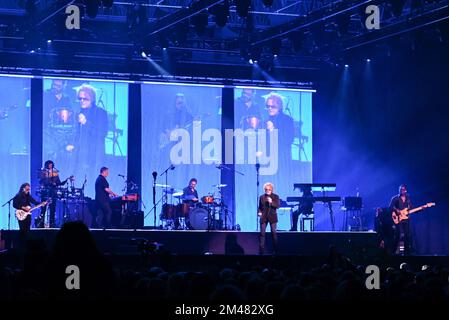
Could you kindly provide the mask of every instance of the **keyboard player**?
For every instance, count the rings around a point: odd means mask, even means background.
[[[95,200],[97,207],[99,213],[97,217],[97,226],[104,229],[111,228],[112,224],[111,225],[112,210],[110,204],[110,197],[117,197],[118,195],[111,190],[108,183],[107,178],[109,174],[109,169],[106,167],[102,167],[100,170],[100,174],[96,180],[95,185]]]
[[[299,205],[298,209],[292,212],[292,226],[290,230],[291,231],[297,231],[297,226],[300,214],[307,216],[313,214],[313,195],[311,185],[305,185],[305,186],[301,188],[303,194],[299,203]]]

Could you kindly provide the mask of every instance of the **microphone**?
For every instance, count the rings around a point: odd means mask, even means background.
[[[174,170],[175,168],[176,167],[172,164],[170,167],[170,170]]]
[[[257,171],[259,171],[260,167],[260,163],[256,163],[255,166]]]
[[[118,174],[119,177],[125,178],[125,176],[121,174]]]
[[[155,171],[153,171],[152,174],[154,180],[156,180],[157,174],[157,172]]]

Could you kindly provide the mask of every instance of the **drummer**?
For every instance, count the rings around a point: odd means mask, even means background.
[[[197,179],[195,178],[191,178],[193,179],[190,179],[188,187],[184,188],[183,191],[183,198],[182,196],[183,203],[187,203],[191,205],[192,206],[197,203],[198,203],[198,193],[196,189],[197,183]]]
[[[190,179],[188,187],[187,187],[183,189],[183,193],[182,200],[184,204],[189,204],[190,208],[194,206],[198,203],[199,199],[198,193],[196,189],[197,183],[197,179],[195,178],[191,178],[193,179]],[[191,225],[188,213],[185,218],[186,220],[186,227],[191,230],[195,229]]]
[[[55,167],[53,161],[47,160],[44,164],[44,168],[40,170],[39,174],[39,178],[40,188],[42,191],[41,197],[46,200],[51,199],[52,200],[49,206],[50,211],[49,215],[50,221],[50,228],[56,227],[55,223],[55,219],[57,192],[57,187],[62,185],[66,183],[68,179],[62,182],[61,181],[59,175],[59,171]],[[39,228],[44,228],[45,215],[47,206],[43,206],[38,217],[35,222],[35,226]]]

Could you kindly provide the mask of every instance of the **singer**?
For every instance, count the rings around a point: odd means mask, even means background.
[[[265,250],[265,233],[268,222],[270,225],[273,247],[273,254],[278,254],[278,249],[277,236],[276,231],[278,219],[277,214],[277,210],[280,206],[280,200],[278,195],[273,193],[274,187],[272,183],[268,182],[264,184],[264,189],[265,193],[259,197],[258,215],[260,219],[260,233],[259,254],[264,254]]]

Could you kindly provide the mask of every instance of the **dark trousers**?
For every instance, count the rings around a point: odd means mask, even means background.
[[[31,215],[27,215],[27,217],[22,221],[18,220],[19,226],[19,247],[24,250],[25,249],[25,245],[27,240],[31,225]]]
[[[96,221],[99,228],[111,228],[112,224],[111,225],[112,210],[109,202],[103,202],[97,201],[97,213],[98,213]]]
[[[48,205],[42,207],[40,211],[40,215],[38,216],[38,220],[36,224],[35,224],[37,228],[44,228],[45,226],[45,215],[47,211],[47,207],[49,210],[49,218],[50,228],[55,228],[56,226],[55,222],[56,204],[57,199],[55,198],[51,198],[51,203]]]
[[[292,226],[290,230],[291,231],[297,231],[297,226],[299,218],[300,212],[299,210],[296,210],[292,212]]]
[[[265,223],[260,223],[260,235],[259,252],[260,254],[264,254],[265,250],[265,236],[267,224],[270,222],[263,222]],[[277,223],[270,223],[271,234],[272,238],[273,249],[273,253],[275,254],[279,253],[278,252],[277,232],[276,234],[277,227]]]
[[[403,220],[403,221],[396,225],[396,253],[399,254],[411,254],[413,250],[412,245],[412,240],[409,220]]]

